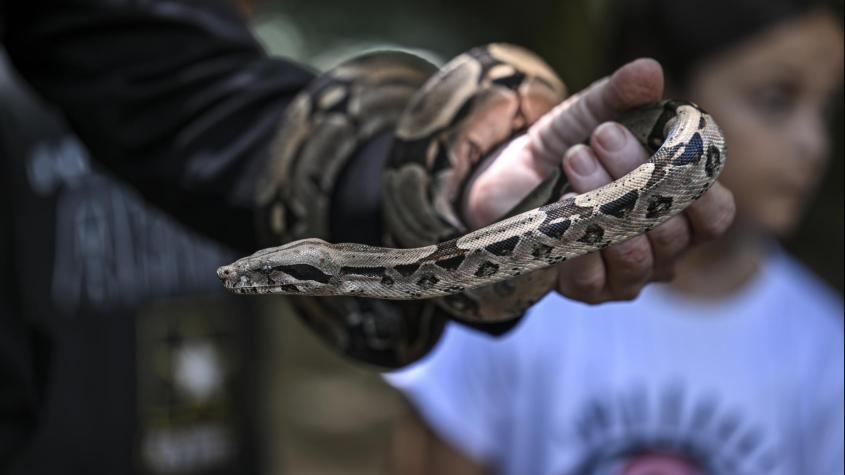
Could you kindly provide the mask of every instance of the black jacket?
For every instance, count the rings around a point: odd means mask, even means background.
[[[251,178],[260,168],[269,142],[290,99],[314,77],[310,71],[287,61],[266,57],[231,0],[174,1],[154,0],[47,0],[43,2],[0,1],[0,39],[14,67],[37,92],[60,109],[97,161],[140,191],[149,200],[190,225],[241,250],[252,252],[256,247],[251,211],[253,198]]]
[[[173,381],[161,381],[151,362],[185,347],[179,339],[204,337],[214,344],[218,354],[238,353],[245,365],[249,319],[230,317],[244,314],[244,300],[222,294],[213,269],[256,247],[252,214],[252,177],[262,165],[281,116],[292,96],[313,78],[312,72],[291,63],[266,57],[247,30],[243,17],[227,0],[178,1],[76,0],[39,2],[0,0],[0,39],[11,66],[27,84],[21,84],[10,74],[0,74],[0,473],[114,474],[167,471],[166,458],[154,455],[171,447],[189,454],[204,449],[167,438],[189,434],[184,424],[171,431],[159,422],[164,411],[177,419],[198,409],[181,399]],[[245,421],[225,418],[255,402],[244,400],[249,395],[233,393],[202,403],[204,437],[221,447],[224,457],[181,467],[183,473],[254,473],[256,458]],[[226,246],[203,239],[140,200],[136,191],[173,217]],[[189,308],[171,297],[192,298]],[[256,389],[239,381],[246,393]],[[199,335],[183,329],[202,327]]]

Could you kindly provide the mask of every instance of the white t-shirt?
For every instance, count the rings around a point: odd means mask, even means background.
[[[452,324],[433,354],[414,366],[386,376],[389,382],[406,393],[430,425],[446,440],[476,460],[512,475],[570,474],[696,473],[680,469],[696,465],[700,473],[735,474],[831,475],[843,473],[843,302],[788,256],[775,253],[757,279],[736,296],[716,303],[690,301],[659,285],[649,286],[635,302],[587,306],[552,294],[540,302],[514,331],[498,339]]]

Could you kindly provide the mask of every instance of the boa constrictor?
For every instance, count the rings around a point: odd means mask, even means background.
[[[403,102],[394,107],[404,108],[399,119],[391,162],[385,177],[385,215],[392,244],[417,247],[393,248],[355,244],[333,244],[313,237],[260,251],[217,270],[225,288],[240,294],[278,294],[369,297],[383,299],[412,300],[449,296],[445,306],[458,311],[483,304],[472,289],[490,288],[573,257],[597,251],[650,230],[689,206],[715,182],[726,160],[724,136],[712,118],[691,102],[666,101],[636,110],[619,119],[652,155],[648,161],[623,177],[591,192],[544,198],[545,204],[468,233],[457,213],[467,179],[491,152],[509,139],[527,131],[536,151],[561,156],[548,130],[561,125],[540,119],[562,99],[564,86],[541,60],[522,49],[505,45],[487,45],[456,58],[428,80],[406,106]],[[348,90],[340,90],[336,83],[326,83],[304,96],[310,110],[322,103],[326,111],[351,98]],[[318,145],[324,152],[337,144],[342,131],[321,140]],[[529,282],[530,291],[539,296],[549,290]],[[335,166],[317,165],[317,172],[337,173]],[[567,189],[545,183],[546,194]],[[379,74],[379,66],[368,62],[369,74]],[[523,310],[531,299],[515,310]]]
[[[597,250],[643,233],[681,211],[713,185],[725,162],[725,142],[712,118],[690,102],[664,101],[619,117],[652,155],[650,161],[610,185],[576,196],[569,192],[565,176],[557,170],[508,214],[509,218],[471,233],[460,219],[466,184],[503,143],[525,133],[536,152],[556,161],[564,154],[556,137],[563,133],[582,141],[590,134],[581,124],[557,123],[548,112],[556,107],[578,107],[579,95],[562,102],[566,87],[543,61],[524,49],[497,43],[468,51],[440,69],[414,55],[395,52],[368,53],[346,62],[322,75],[296,97],[286,113],[268,168],[257,185],[259,234],[265,243],[291,243],[260,251],[217,270],[225,288],[240,294],[289,294],[303,321],[327,343],[353,359],[384,367],[401,367],[421,358],[435,345],[447,319],[452,318],[494,334],[508,331],[528,308],[551,289],[555,276],[554,263]],[[368,244],[387,244],[390,248],[357,244],[328,244],[339,235],[346,235],[329,216],[337,213],[337,183],[351,180],[363,187],[374,186],[381,179],[382,238]],[[386,132],[393,137],[388,160],[366,174],[355,169],[357,151],[379,141]]]

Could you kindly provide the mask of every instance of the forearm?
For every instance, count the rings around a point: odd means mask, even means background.
[[[37,423],[38,404],[36,387],[34,362],[36,358],[31,347],[29,335],[17,312],[13,312],[4,296],[0,296],[0,377],[4,383],[0,385],[0,473],[10,468],[30,441]]]
[[[12,207],[10,202],[0,203],[0,269],[4,270],[0,275],[0,382],[0,454],[0,474],[11,468],[31,439],[37,423],[37,415],[39,400],[37,359],[30,330],[22,319],[18,301],[17,284],[15,280],[14,264]],[[7,173],[0,173],[0,184],[5,190],[9,186]],[[4,149],[0,143],[0,150]],[[3,138],[0,134],[0,142]]]
[[[135,186],[146,198],[202,232],[241,249],[251,251],[257,247],[253,224],[254,178],[261,171],[282,116],[292,97],[314,78],[312,73],[294,64],[266,57],[247,29],[244,19],[228,0],[193,2],[127,2],[70,0],[50,3],[7,2],[7,22],[4,43],[16,68],[41,95],[60,108],[95,158],[110,170]]]

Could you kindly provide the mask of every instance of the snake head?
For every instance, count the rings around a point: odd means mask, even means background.
[[[217,276],[226,289],[238,293],[243,293],[238,291],[238,283],[241,282],[241,276],[245,274],[239,270],[237,263],[232,263],[234,264],[219,267],[217,270]]]
[[[331,294],[336,284],[337,279],[324,271],[315,263],[326,262],[325,252],[319,245],[322,241],[310,240],[308,248],[300,243],[296,246],[289,245],[264,250],[217,269],[217,275],[225,288],[233,292],[243,294],[296,294],[323,295]]]

